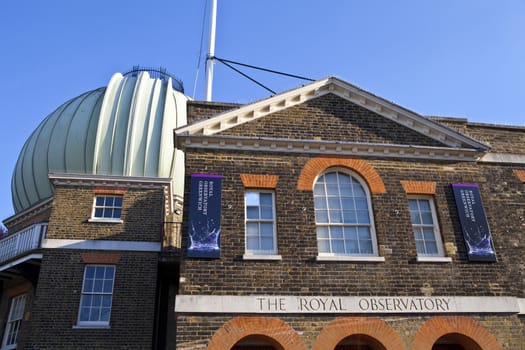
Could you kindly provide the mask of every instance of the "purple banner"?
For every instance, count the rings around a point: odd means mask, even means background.
[[[188,257],[199,258],[220,258],[221,209],[221,181],[222,177],[218,175],[192,174],[190,186],[189,220],[188,229],[189,238],[188,243]]]
[[[466,246],[467,247],[469,260],[474,261],[488,261],[492,262],[496,261],[496,254],[492,242],[491,235],[486,218],[485,213],[481,199],[480,192],[477,184],[452,184],[452,186],[459,218]]]

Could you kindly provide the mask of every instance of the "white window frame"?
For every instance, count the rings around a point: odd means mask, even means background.
[[[92,212],[91,217],[88,221],[103,222],[118,223],[122,223],[123,201],[124,199],[122,195],[106,194],[101,195],[95,195],[93,202]],[[97,205],[97,198],[106,198],[110,197],[117,198],[121,198],[121,206],[115,206]],[[116,217],[110,217],[96,216],[97,209],[102,209],[104,213],[105,209],[109,210],[120,209],[120,216]]]
[[[12,349],[16,349],[18,341],[18,338],[22,322],[23,322],[26,304],[28,295],[26,294],[22,294],[11,298],[9,312],[4,332],[4,335],[2,343],[2,350]]]
[[[319,226],[367,226],[369,229],[372,247],[372,251],[369,255],[365,253],[359,254],[344,253],[322,252],[318,251],[317,261],[369,261],[384,262],[384,257],[378,256],[378,252],[377,241],[371,197],[369,188],[367,184],[360,175],[355,172],[345,168],[336,167],[327,169],[318,175],[313,184],[314,211],[318,211],[315,205],[315,187],[320,177],[327,174],[337,172],[342,173],[353,178],[353,180],[359,183],[364,190],[367,203],[369,222],[367,225],[342,223],[338,224],[334,223],[321,223],[317,222],[317,217],[315,218],[316,222],[316,231]],[[318,238],[315,239],[319,242]]]
[[[85,265],[83,279],[80,301],[78,310],[77,327],[80,328],[86,327],[93,328],[108,328],[110,323],[112,307],[113,307],[114,286],[116,271],[116,266],[114,265],[88,264],[90,265]],[[86,288],[87,279],[86,279],[88,268],[98,268],[96,267],[113,268],[113,276],[111,284],[111,291],[109,292],[103,290],[101,291],[94,291],[96,290],[87,291]],[[106,296],[110,296],[111,298],[109,306],[109,315],[108,320],[97,320],[93,321],[87,320],[81,320],[82,312],[83,305],[85,297],[91,297],[90,307],[93,309],[102,309],[102,303],[100,307],[92,307],[93,299],[94,296],[98,296],[102,297]],[[94,274],[93,283],[98,280]],[[103,277],[102,282],[107,279]],[[95,272],[96,275],[96,269]]]
[[[277,243],[276,210],[275,191],[271,190],[253,189],[245,190],[244,200],[245,216],[245,253],[243,258],[247,260],[253,259],[264,260],[279,260],[280,257],[277,253]],[[271,250],[251,249],[248,248],[248,223],[272,223],[272,234],[273,246]],[[272,219],[248,219],[248,209],[247,196],[249,193],[264,194],[271,194],[272,200]],[[260,230],[257,235],[260,240],[261,237]]]
[[[412,232],[414,239],[414,243],[416,240],[414,229],[418,228],[432,228],[434,233],[434,239],[436,243],[437,247],[437,252],[434,254],[430,254],[423,252],[419,252],[416,246],[417,257],[418,261],[437,261],[435,262],[444,261],[442,262],[450,261],[450,258],[445,258],[445,253],[443,247],[443,243],[440,232],[436,209],[433,196],[425,195],[407,195],[408,200],[410,216],[411,218]],[[428,224],[417,224],[413,222],[412,217],[412,212],[410,208],[410,200],[424,200],[428,202],[430,207],[432,220],[432,225]]]

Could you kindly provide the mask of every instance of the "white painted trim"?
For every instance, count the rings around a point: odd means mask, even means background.
[[[104,250],[115,251],[136,251],[157,252],[161,252],[161,243],[159,242],[124,241],[104,240],[79,240],[57,239],[45,239],[42,244],[42,248],[53,249],[59,248],[66,249]]]
[[[443,263],[447,263],[452,262],[452,258],[450,257],[441,257],[435,256],[437,257],[423,256],[418,256],[417,258],[417,262],[426,262]]]
[[[123,222],[123,220],[119,219],[109,219],[95,218],[92,218],[88,219],[88,222],[96,223],[100,223],[117,224],[122,224]]]
[[[519,314],[521,315],[525,315],[525,298],[518,298],[517,300],[519,307]]]
[[[521,154],[496,153],[490,153],[483,155],[479,160],[479,162],[496,163],[502,163],[521,164],[525,164],[525,155]]]
[[[301,296],[279,295],[245,295],[241,296],[227,295],[177,295],[175,299],[175,312],[182,313],[258,314],[379,314],[438,314],[461,313],[481,314],[485,313],[514,314],[523,314],[524,310],[523,299],[506,296],[502,297],[482,296]]]
[[[243,256],[243,260],[282,260],[282,256],[280,255],[264,255],[248,254],[244,254]]]
[[[78,324],[72,326],[72,329],[109,329],[111,328],[109,324]]]
[[[490,146],[409,110],[377,96],[335,77],[328,77],[303,86],[239,108],[219,114],[211,118],[175,129],[176,137],[186,134],[212,135],[236,126],[294,106],[315,98],[331,93],[336,95],[426,136],[454,148],[464,143],[475,149],[487,150]]]
[[[320,255],[316,257],[316,261],[329,261],[350,262],[384,262],[385,258],[381,256],[334,256]]]
[[[42,259],[43,255],[44,254],[31,254],[29,255],[28,255],[13,261],[5,265],[0,266],[0,272],[3,271],[4,271],[12,267],[22,263],[29,260],[36,259]]]
[[[367,157],[444,160],[465,161],[477,161],[482,153],[478,150],[465,148],[456,148],[421,146],[392,144],[382,144],[332,141],[267,138],[253,138],[238,136],[188,135],[181,135],[176,138],[176,147],[180,149],[188,148],[222,150],[247,151],[279,152],[324,155],[347,155]]]

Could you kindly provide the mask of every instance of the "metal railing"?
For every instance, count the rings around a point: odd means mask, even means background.
[[[126,76],[130,76],[134,77],[138,76],[138,73],[143,72],[148,72],[150,77],[153,79],[159,79],[167,82],[169,78],[171,78],[172,84],[172,88],[184,94],[184,89],[183,84],[181,80],[176,78],[164,68],[160,67],[161,68],[153,68],[149,67],[133,66],[133,68],[122,75]]]
[[[47,231],[47,223],[40,223],[28,227],[18,232],[11,234],[0,240],[0,264],[15,257],[30,251],[41,247],[44,238]]]

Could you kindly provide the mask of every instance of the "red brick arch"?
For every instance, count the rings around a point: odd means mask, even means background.
[[[498,343],[494,336],[486,329],[470,318],[462,316],[443,316],[439,317],[434,317],[424,323],[416,335],[412,343],[411,350],[431,350],[436,341],[440,338],[446,335],[453,335],[456,340],[468,350],[474,349],[489,350],[502,350],[502,347]]]
[[[237,317],[232,319],[215,332],[208,345],[207,350],[229,350],[238,342],[247,336],[260,335],[270,339],[285,350],[307,350],[306,346],[303,341],[294,329],[280,319],[264,317]]]
[[[367,183],[372,193],[385,193],[386,191],[385,186],[380,176],[374,168],[367,162],[361,159],[349,158],[321,157],[316,157],[309,160],[302,169],[299,178],[297,188],[300,190],[312,190],[314,181],[321,172],[331,167],[344,167],[352,170],[358,173]]]
[[[314,350],[326,350],[333,349],[343,340],[353,335],[365,335],[372,338],[383,346],[386,350],[406,350],[406,346],[400,336],[384,321],[377,318],[359,317],[345,317],[336,319],[327,325],[318,336],[312,348]]]

